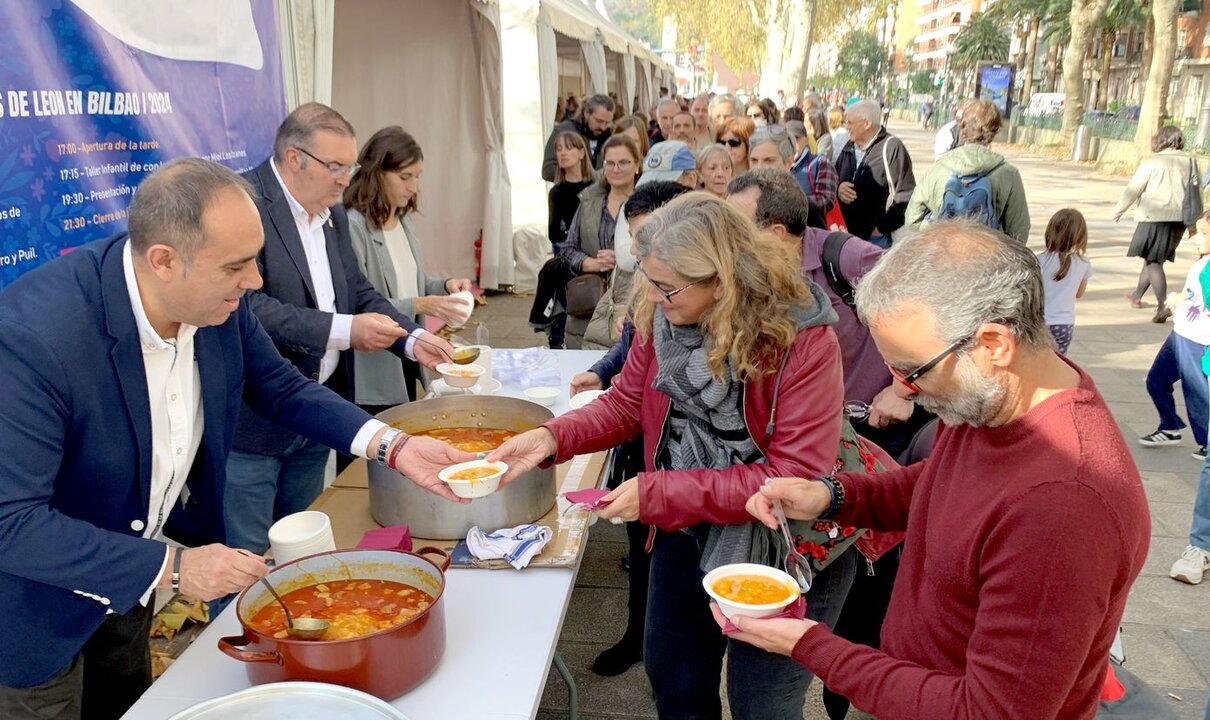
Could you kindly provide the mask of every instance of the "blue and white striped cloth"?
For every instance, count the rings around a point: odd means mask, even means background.
[[[501,529],[491,533],[486,533],[476,526],[469,529],[466,540],[469,550],[478,560],[504,559],[516,569],[524,569],[536,555],[540,553],[553,536],[552,528],[534,524],[527,524],[511,528]]]

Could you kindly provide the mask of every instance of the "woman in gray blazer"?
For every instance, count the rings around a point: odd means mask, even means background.
[[[466,305],[449,294],[472,289],[469,279],[435,278],[425,273],[421,247],[409,215],[418,209],[419,180],[423,167],[423,154],[415,140],[398,125],[380,129],[369,139],[358,157],[359,168],[352,177],[343,198],[348,214],[352,245],[363,273],[372,285],[402,313],[420,320],[420,316],[431,315],[453,324],[466,320]],[[420,373],[415,364],[388,353],[354,353],[354,401],[373,414],[409,400]]]

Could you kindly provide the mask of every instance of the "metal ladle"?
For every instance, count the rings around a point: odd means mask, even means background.
[[[265,577],[260,577],[260,581],[281,606],[285,613],[287,633],[293,638],[305,640],[315,640],[321,638],[329,627],[329,621],[318,618],[301,617],[295,620],[285,602]]]
[[[466,346],[455,348],[452,354],[448,352],[441,346],[432,342],[426,341],[423,336],[418,336],[417,340],[437,349],[449,359],[452,363],[462,365],[470,364],[479,358],[480,354],[479,348],[471,346]]]

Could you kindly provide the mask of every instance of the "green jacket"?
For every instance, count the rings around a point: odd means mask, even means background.
[[[1027,243],[1030,229],[1030,218],[1023,182],[1017,168],[1004,161],[1003,156],[982,145],[968,144],[959,147],[942,155],[919,180],[907,208],[905,220],[906,225],[919,228],[926,215],[936,215],[940,208],[946,183],[954,173],[965,175],[985,171],[1005,162],[990,174],[994,206],[1002,231],[1023,243]]]

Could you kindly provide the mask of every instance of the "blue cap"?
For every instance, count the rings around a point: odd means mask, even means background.
[[[670,140],[654,144],[650,149],[643,163],[643,173],[637,185],[643,185],[651,182],[662,181],[677,181],[685,171],[696,171],[697,167],[695,155],[687,144],[681,141]]]

